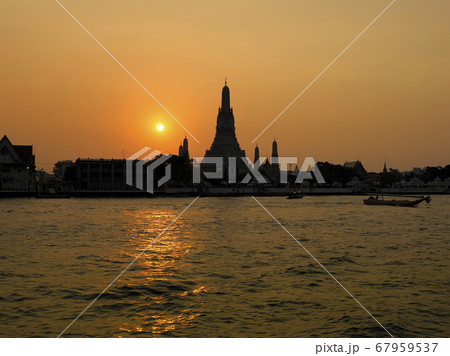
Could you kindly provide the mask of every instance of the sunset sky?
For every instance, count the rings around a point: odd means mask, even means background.
[[[60,0],[62,4],[199,140],[199,144],[188,136],[191,156],[202,156],[213,140],[221,90],[226,76],[230,88],[238,141],[249,157],[253,157],[254,146],[251,142],[392,0],[203,1],[89,0]],[[257,142],[262,156],[270,154],[271,142],[276,137],[280,156],[310,157],[335,163],[360,159],[369,171],[381,171],[386,156],[388,166],[404,170],[431,165],[450,165],[450,2],[446,0],[398,0]],[[121,158],[123,150],[126,157],[145,146],[176,154],[185,132],[54,0],[11,0],[0,2],[0,136],[8,135],[13,144],[33,144],[39,168],[51,169],[57,160],[85,157]],[[164,124],[165,130],[158,132],[156,124]]]

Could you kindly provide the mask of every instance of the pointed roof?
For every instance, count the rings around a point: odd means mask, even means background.
[[[0,151],[1,151],[6,148],[7,150],[10,154],[15,162],[19,162],[21,159],[21,158],[17,152],[7,136],[5,134],[2,139],[0,141]]]
[[[8,143],[12,145],[10,141],[7,136],[8,135],[4,135],[0,141],[0,143],[4,143],[2,144]]]
[[[0,150],[6,148],[11,155],[13,159],[16,163],[24,163],[31,167],[35,165],[35,160],[34,156],[32,152],[32,145],[13,145],[9,139],[5,134],[0,141]]]

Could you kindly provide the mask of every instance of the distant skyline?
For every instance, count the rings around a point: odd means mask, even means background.
[[[388,5],[391,1],[324,0],[320,2],[312,0],[292,2],[260,1],[230,1],[223,3],[203,1],[180,2],[176,5],[162,1],[60,1],[201,143],[188,136],[190,156],[202,156],[213,141],[222,85],[227,76],[235,118],[237,139],[250,158],[255,146],[251,142],[348,44],[365,27]],[[450,108],[447,97],[450,90],[450,28],[448,24],[449,2],[442,0],[427,2],[416,0],[403,1],[399,0],[257,141],[261,156],[270,156],[272,141],[276,137],[280,156],[312,156],[317,161],[340,163],[360,159],[369,171],[382,171],[385,158],[388,166],[408,171],[415,167],[450,164]],[[37,167],[50,171],[56,161],[81,157],[121,158],[124,150],[125,157],[145,146],[175,154],[186,133],[54,0],[40,1],[25,1],[0,3],[0,43],[3,49],[0,59],[0,136],[7,135],[14,144],[34,145]],[[156,130],[157,123],[165,126],[163,131]]]

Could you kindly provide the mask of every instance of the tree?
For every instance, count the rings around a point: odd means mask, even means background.
[[[62,160],[64,161],[59,161],[55,163],[53,170],[53,175],[54,173],[55,177],[63,178],[64,176],[65,169],[69,166],[73,165],[73,162],[70,160]]]
[[[318,162],[317,164],[326,182],[330,184],[334,182],[338,182],[344,184],[348,183],[356,175],[352,169],[338,164],[339,165],[332,164],[328,162]]]

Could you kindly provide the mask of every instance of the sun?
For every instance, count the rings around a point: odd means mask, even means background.
[[[162,131],[164,130],[164,126],[162,124],[158,124],[156,127],[157,130],[161,132]]]

